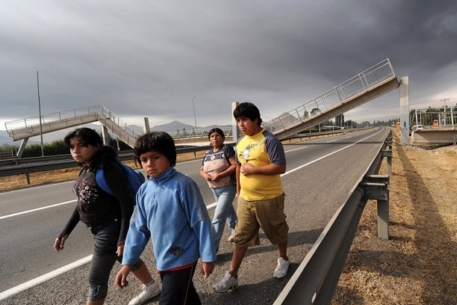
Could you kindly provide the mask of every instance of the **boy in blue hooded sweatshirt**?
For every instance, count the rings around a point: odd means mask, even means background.
[[[149,179],[138,191],[136,200],[137,204],[125,242],[122,266],[115,279],[115,285],[119,290],[128,285],[127,277],[131,270],[133,265],[142,253],[150,237],[151,238],[157,269],[162,282],[162,291],[159,301],[161,305],[170,304],[202,304],[192,281],[198,259],[201,259],[200,272],[206,279],[213,272],[216,255],[215,249],[211,234],[211,221],[198,187],[192,179],[174,169],[176,162],[176,151],[174,142],[170,135],[164,132],[145,134],[137,140],[134,149],[137,159],[145,171]]]

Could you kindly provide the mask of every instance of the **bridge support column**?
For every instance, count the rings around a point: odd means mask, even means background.
[[[409,76],[405,76],[401,77],[400,84],[400,119],[401,123],[400,134],[400,143],[404,145],[409,145],[409,127],[410,129],[409,122]]]
[[[24,138],[21,143],[17,153],[17,158],[21,158],[22,156],[26,146],[29,138]]]
[[[238,128],[237,123],[234,117],[233,116],[233,112],[238,105],[240,103],[236,102],[232,102],[232,110],[231,114],[232,120],[232,130],[233,142],[236,143],[240,135],[240,132]]]
[[[144,134],[149,133],[150,133],[150,128],[149,121],[147,117],[144,117],[144,123],[143,130]]]
[[[103,144],[105,145],[109,145],[109,135],[108,130],[103,124],[102,126],[102,134]]]

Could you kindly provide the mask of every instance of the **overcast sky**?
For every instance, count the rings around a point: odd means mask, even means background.
[[[120,1],[112,0],[34,1],[2,0],[0,12],[0,129],[5,129],[4,121],[38,116],[37,71],[39,75],[42,114],[98,105],[103,105],[130,124],[142,125],[142,117],[149,117],[151,127],[175,120],[194,125],[192,100],[194,96],[197,125],[201,127],[214,124],[229,124],[231,120],[231,101],[251,101],[259,107],[264,121],[300,106],[386,58],[390,59],[397,77],[409,76],[410,108],[442,106],[446,98],[449,105],[457,104],[457,2],[453,0],[347,0],[311,1],[268,0]],[[385,120],[399,116],[399,91],[395,90],[344,115],[346,119],[361,121]]]

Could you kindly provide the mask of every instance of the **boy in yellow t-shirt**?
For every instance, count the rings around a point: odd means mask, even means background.
[[[235,230],[234,241],[235,245],[230,268],[226,273],[223,279],[213,286],[217,292],[226,292],[238,286],[238,270],[249,246],[260,245],[258,233],[260,227],[273,245],[278,245],[279,255],[277,267],[273,274],[275,278],[283,278],[287,273],[290,264],[287,255],[288,227],[284,210],[284,193],[281,182],[280,175],[286,171],[286,161],[283,146],[275,136],[260,126],[262,122],[258,108],[252,103],[245,102],[238,105],[233,114],[241,131],[245,134],[238,142],[236,146],[236,154],[237,166],[236,170],[238,202],[237,208],[238,222]]]

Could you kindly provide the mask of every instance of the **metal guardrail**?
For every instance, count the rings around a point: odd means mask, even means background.
[[[26,174],[27,183],[30,184],[30,173],[41,172],[46,171],[76,167],[80,166],[72,159],[71,155],[60,155],[56,156],[53,156],[19,159],[14,160],[13,162],[20,160],[21,164],[15,165],[0,166],[0,177]],[[179,148],[177,150],[177,154],[190,153],[194,153],[195,159],[197,151],[207,150],[213,147],[209,145],[207,146]],[[127,152],[119,153],[118,156],[121,161],[132,160],[134,159],[134,151],[129,151]]]
[[[0,160],[0,177],[3,169],[7,166],[11,166],[23,164],[31,164],[44,163],[54,161],[58,161],[73,160],[70,154],[62,154],[58,155],[53,155],[36,157],[18,158]],[[118,156],[123,161],[125,156],[133,157],[133,150],[125,150],[118,152]]]
[[[385,150],[386,146],[392,148],[391,132],[386,138],[384,143],[370,165],[353,188],[345,201],[334,215],[283,290],[275,301],[273,305],[320,304],[330,304],[337,286],[338,281],[342,271],[359,223],[365,205],[368,199],[378,199],[378,235],[382,238],[388,238],[388,175],[382,176],[373,175],[379,172],[383,157],[388,157],[388,171],[390,175],[392,154]]]

